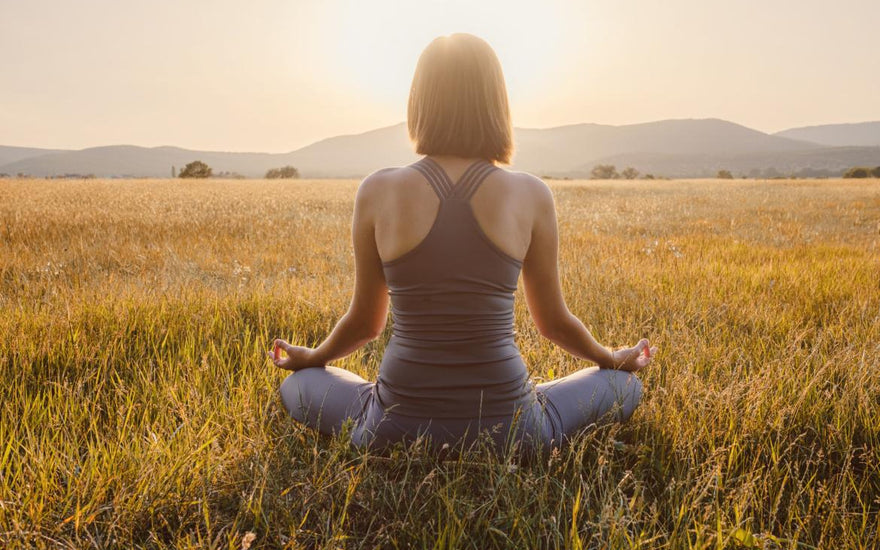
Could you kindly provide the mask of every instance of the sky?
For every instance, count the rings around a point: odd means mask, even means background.
[[[879,0],[530,0],[237,0],[0,0],[0,145],[78,149],[109,144],[170,145],[203,150],[286,152],[333,135],[358,133],[404,121],[409,84],[420,52],[435,36],[467,31],[486,39],[496,50],[506,76],[514,126],[539,128],[586,122],[620,125],[673,118],[721,118],[767,132],[808,125],[880,120],[880,48],[876,41]]]

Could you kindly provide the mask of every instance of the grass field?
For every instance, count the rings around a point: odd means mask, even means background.
[[[347,307],[352,281],[349,223],[356,181],[0,181],[0,548],[246,548],[323,548],[423,547],[438,548],[877,548],[880,507],[880,180],[774,181],[552,182],[558,203],[563,279],[569,306],[607,346],[625,345],[647,335],[661,347],[656,362],[643,374],[646,396],[629,424],[585,432],[569,449],[537,464],[519,464],[478,454],[440,463],[418,448],[397,451],[389,460],[349,449],[343,439],[323,439],[289,421],[275,391],[285,374],[268,364],[263,353],[275,335],[306,345],[318,343]],[[519,296],[516,321],[518,343],[534,378],[556,378],[585,366],[539,337]],[[367,377],[376,375],[384,337],[337,364]]]

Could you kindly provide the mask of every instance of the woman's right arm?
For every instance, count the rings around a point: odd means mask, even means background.
[[[542,181],[535,179],[533,201],[536,206],[530,243],[523,265],[523,281],[527,305],[532,318],[541,334],[573,355],[594,362],[601,368],[607,368],[636,371],[648,365],[657,348],[650,348],[648,339],[642,339],[636,346],[613,351],[599,344],[581,321],[569,311],[562,294],[558,270],[558,231],[554,200],[550,190]]]

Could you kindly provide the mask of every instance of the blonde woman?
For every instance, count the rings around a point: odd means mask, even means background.
[[[512,130],[507,94],[500,62],[487,42],[466,33],[434,39],[421,55],[413,80],[408,105],[408,132],[417,152],[425,157],[409,166],[382,169],[365,178],[357,191],[353,219],[353,241],[356,269],[354,294],[348,311],[318,348],[305,348],[276,339],[275,366],[293,371],[280,388],[283,403],[293,418],[324,433],[337,433],[346,421],[352,421],[352,443],[380,448],[424,435],[435,445],[470,443],[487,430],[491,441],[499,446],[512,442],[534,450],[562,445],[576,431],[595,422],[627,419],[637,407],[643,388],[634,373],[648,366],[655,351],[644,338],[633,347],[612,351],[598,344],[582,322],[568,310],[561,291],[557,266],[558,238],[553,196],[544,182],[530,174],[507,171],[496,165],[509,163],[512,153]],[[573,355],[597,364],[548,383],[533,384],[514,341],[514,295],[521,272],[529,312],[541,334]],[[328,364],[349,354],[383,333],[390,299],[394,326],[375,383]]]

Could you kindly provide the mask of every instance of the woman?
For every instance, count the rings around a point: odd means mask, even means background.
[[[613,352],[598,344],[581,322],[569,312],[561,293],[557,264],[557,229],[553,197],[546,184],[532,175],[501,170],[494,163],[509,164],[512,151],[512,129],[504,80],[496,54],[485,41],[465,33],[435,39],[420,56],[412,84],[408,107],[408,131],[418,153],[427,156],[410,166],[380,170],[364,179],[357,192],[353,218],[353,240],[356,269],[355,291],[349,309],[323,343],[312,349],[274,341],[287,357],[273,356],[275,366],[294,371],[281,385],[281,399],[293,418],[324,433],[339,432],[345,421],[353,421],[352,443],[380,447],[426,435],[434,445],[471,443],[488,429],[491,442],[499,446],[513,442],[532,449],[556,447],[581,428],[601,420],[629,418],[641,398],[641,383],[632,373],[648,366],[655,351],[644,338],[635,346]],[[529,312],[541,334],[572,354],[599,365],[544,384],[533,385],[514,341],[514,295],[521,270]],[[390,296],[394,327],[374,384],[328,363],[353,352],[383,332]]]

